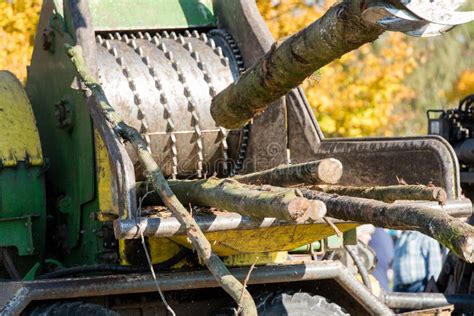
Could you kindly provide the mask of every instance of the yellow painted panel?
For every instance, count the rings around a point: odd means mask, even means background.
[[[105,144],[97,130],[94,131],[95,141],[96,163],[96,173],[98,185],[99,207],[100,210],[98,219],[102,221],[113,220],[119,217],[119,211],[117,203],[118,201],[113,198],[113,181],[109,157]]]
[[[221,256],[228,256],[240,253],[253,253],[270,252],[287,251],[326,238],[335,234],[334,230],[330,226],[325,223],[313,223],[315,224],[295,225],[289,225],[248,230],[232,230],[206,233],[206,236],[211,243],[214,251]],[[358,226],[357,223],[346,222],[335,224],[342,233]],[[190,244],[186,236],[172,237],[171,239],[189,248]]]
[[[167,238],[153,238],[155,239],[149,238],[148,241],[148,248],[151,259],[153,264],[157,264],[165,261],[175,256],[180,250],[181,246],[175,243]],[[142,251],[142,246],[140,240],[119,240],[119,245],[120,265],[130,265],[132,260],[129,256],[134,254],[137,250]],[[136,249],[137,246],[140,249]]]
[[[3,167],[11,167],[16,165],[18,161],[25,161],[30,165],[39,166],[43,164],[41,145],[36,123],[29,100],[19,80],[11,73],[7,71],[0,71],[0,129],[2,132],[0,139],[0,162]]]
[[[224,261],[225,265],[230,266],[249,266],[254,264],[258,266],[259,265],[276,264],[283,263],[287,262],[288,256],[288,252],[284,251],[274,252],[253,253],[249,254],[245,253],[240,253],[233,255],[225,257],[223,261]]]

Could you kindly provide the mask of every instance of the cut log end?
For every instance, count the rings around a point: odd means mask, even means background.
[[[448,198],[447,194],[445,190],[441,188],[435,188],[433,191],[433,199],[441,203],[445,203],[448,199]]]
[[[326,206],[323,202],[316,200],[309,200],[305,198],[294,198],[288,205],[288,210],[291,216],[291,220],[297,223],[314,222],[319,220],[323,218],[326,214]]]
[[[342,176],[343,172],[343,168],[342,164],[339,160],[332,158],[328,158],[330,159],[325,159],[321,160],[318,166],[317,173],[319,178],[325,183],[330,184],[334,184],[338,183]]]

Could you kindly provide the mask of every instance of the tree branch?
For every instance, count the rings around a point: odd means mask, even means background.
[[[447,194],[444,189],[437,187],[432,187],[421,185],[399,185],[385,186],[363,187],[348,186],[326,185],[316,185],[310,188],[327,193],[334,193],[334,194],[373,199],[389,203],[399,200],[414,200],[437,201],[442,204],[447,201]]]
[[[285,94],[323,66],[366,43],[374,41],[383,31],[381,26],[364,21],[361,16],[361,12],[367,5],[366,0],[346,0],[329,9],[321,18],[299,32],[281,41],[276,42],[260,61],[242,75],[236,82],[231,84],[214,98],[211,105],[211,114],[218,125],[228,128],[237,128],[243,125],[256,115],[264,111],[272,102]]]
[[[188,204],[212,207],[259,219],[270,217],[288,221],[300,223],[320,220],[326,213],[326,209],[325,204],[319,201],[309,200],[303,197],[300,189],[274,187],[266,185],[262,186],[253,186],[242,184],[232,179],[226,179],[210,178],[202,180],[171,180],[168,182],[171,188],[181,202],[186,205]],[[142,184],[137,187],[138,194],[142,194],[146,190],[145,186]]]
[[[245,184],[265,184],[283,186],[289,186],[301,184],[325,184],[323,183],[334,184],[340,180],[343,171],[343,167],[340,161],[336,159],[330,158],[315,161],[289,165],[283,165],[270,169],[248,174],[234,176],[233,179]]]
[[[413,205],[388,204],[383,202],[361,198],[335,195],[306,189],[301,189],[305,198],[319,200],[326,204],[328,216],[339,219],[373,224],[375,226],[394,229],[413,230],[419,231],[437,240],[443,245],[453,251],[457,256],[470,263],[474,262],[474,227],[457,219],[450,216],[443,211],[439,211],[424,207]]]

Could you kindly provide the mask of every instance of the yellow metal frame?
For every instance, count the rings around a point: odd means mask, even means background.
[[[0,139],[0,167],[15,167],[19,161],[23,161],[32,166],[39,166],[43,165],[43,159],[39,134],[37,129],[36,122],[29,99],[25,92],[21,83],[13,74],[7,71],[0,71],[0,129],[2,132]]]

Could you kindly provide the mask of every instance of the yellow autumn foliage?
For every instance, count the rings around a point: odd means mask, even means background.
[[[323,68],[317,75],[303,83],[303,87],[323,131],[330,136],[337,136],[392,135],[396,124],[408,116],[404,114],[393,114],[396,105],[413,97],[412,91],[404,85],[403,80],[416,66],[413,49],[406,42],[401,34],[392,33],[385,35],[374,44],[368,44],[357,50],[346,55]],[[256,0],[259,8],[275,38],[279,39],[294,33],[308,25],[322,15],[335,1],[331,0],[312,1],[290,0],[271,1],[267,0]]]
[[[39,13],[41,6],[41,0],[16,0],[14,1],[0,0],[0,69],[8,70],[16,74],[19,79],[23,81],[26,79],[26,67],[29,63],[31,56],[35,33],[39,17]]]
[[[448,93],[448,99],[452,101],[457,101],[462,99],[466,96],[474,93],[474,71],[470,70],[466,70],[461,73],[458,79],[453,86],[452,90]]]

